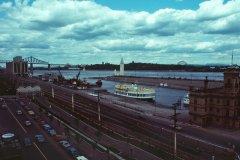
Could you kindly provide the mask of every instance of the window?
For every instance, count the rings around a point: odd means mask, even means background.
[[[197,107],[195,105],[194,107],[194,111],[197,111]]]
[[[198,120],[197,119],[196,116],[193,117],[194,121]]]
[[[221,110],[217,109],[217,113],[219,113],[219,111]]]
[[[226,102],[227,107],[228,106],[229,106],[230,103],[228,99]]]
[[[212,108],[210,106],[209,111],[212,111]]]
[[[219,98],[217,101],[217,104],[221,103],[220,102]]]
[[[229,117],[229,110],[226,110],[226,116]]]
[[[197,104],[197,99],[194,99],[194,104]]]

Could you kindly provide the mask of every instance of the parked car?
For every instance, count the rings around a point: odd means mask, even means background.
[[[89,160],[84,156],[79,156],[75,158],[77,159],[75,160]]]
[[[31,124],[32,123],[28,120],[23,123],[27,126],[30,126]]]
[[[2,109],[7,109],[7,104],[5,103],[4,102],[1,106]]]
[[[48,124],[44,124],[43,123],[42,128],[47,131],[51,129],[51,126]]]
[[[48,132],[51,136],[55,136],[57,134],[55,130],[53,129],[49,129]]]
[[[31,110],[31,108],[27,105],[23,107],[25,108],[24,109],[27,111]]]
[[[58,142],[65,148],[67,148],[71,146],[71,145],[68,141],[64,140]]]
[[[182,127],[180,126],[176,126],[176,130],[182,130]],[[171,128],[174,129],[174,125],[172,124],[168,126]]]
[[[38,115],[35,115],[33,119],[37,121],[41,119],[42,118]]]
[[[61,141],[67,138],[65,136],[60,134],[56,134],[54,137],[55,140],[57,141]]]
[[[35,139],[37,141],[35,142],[42,143],[46,142],[45,137],[43,135],[39,134],[40,135],[35,135]]]
[[[23,114],[21,110],[17,110],[16,113],[18,115],[22,115]]]
[[[24,146],[27,147],[31,146],[32,144],[31,139],[27,137],[25,137],[23,141],[24,142]]]
[[[81,156],[79,151],[75,148],[71,146],[72,147],[68,147],[67,150],[72,156],[76,158],[77,157]]]
[[[30,111],[27,111],[29,115],[34,116],[35,114],[32,110],[28,110]]]

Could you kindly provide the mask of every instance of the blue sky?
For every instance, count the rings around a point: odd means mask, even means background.
[[[197,64],[218,63],[231,64],[231,53],[234,52],[234,63],[240,64],[240,0],[211,0],[207,1],[193,0],[93,0],[86,1],[70,0],[13,0],[15,1],[1,0],[0,5],[0,59],[12,59],[12,57],[20,55],[24,57],[33,56],[40,59],[54,63],[91,64],[106,62],[115,64],[119,63],[122,56],[127,64],[132,61],[139,62],[166,64],[176,64],[180,61],[185,61],[190,64]]]
[[[109,7],[112,9],[117,10],[142,11],[145,11],[153,13],[154,12],[160,9],[166,8],[185,9],[196,9],[199,7],[199,3],[203,1],[204,0],[96,0],[94,1],[98,3]]]

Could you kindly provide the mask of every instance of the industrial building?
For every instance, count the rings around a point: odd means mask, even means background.
[[[189,119],[190,123],[199,125],[203,127],[214,126],[240,129],[240,84],[239,69],[234,67],[230,67],[224,71],[224,84],[222,87],[209,89],[208,86],[208,82],[207,77],[204,83],[204,88],[196,90],[190,92]]]
[[[21,56],[17,56],[15,57],[14,57],[12,62],[6,62],[6,72],[12,74],[21,76],[25,76],[28,75],[28,62],[23,60]]]

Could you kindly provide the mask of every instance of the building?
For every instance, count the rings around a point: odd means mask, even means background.
[[[120,65],[120,70],[119,75],[122,76],[124,75],[124,63],[123,58],[121,58]]]
[[[189,119],[190,123],[199,125],[203,127],[212,126],[217,126],[229,128],[233,128],[240,129],[240,83],[239,70],[234,67],[226,69],[224,73],[224,86],[217,88],[208,89],[208,82],[207,77],[204,83],[203,89],[191,91],[189,96],[190,100],[189,111]]]
[[[23,60],[21,56],[17,56],[15,57],[14,57],[12,62],[7,62],[6,65],[6,71],[11,74],[17,75],[24,76],[28,75],[28,62]]]

